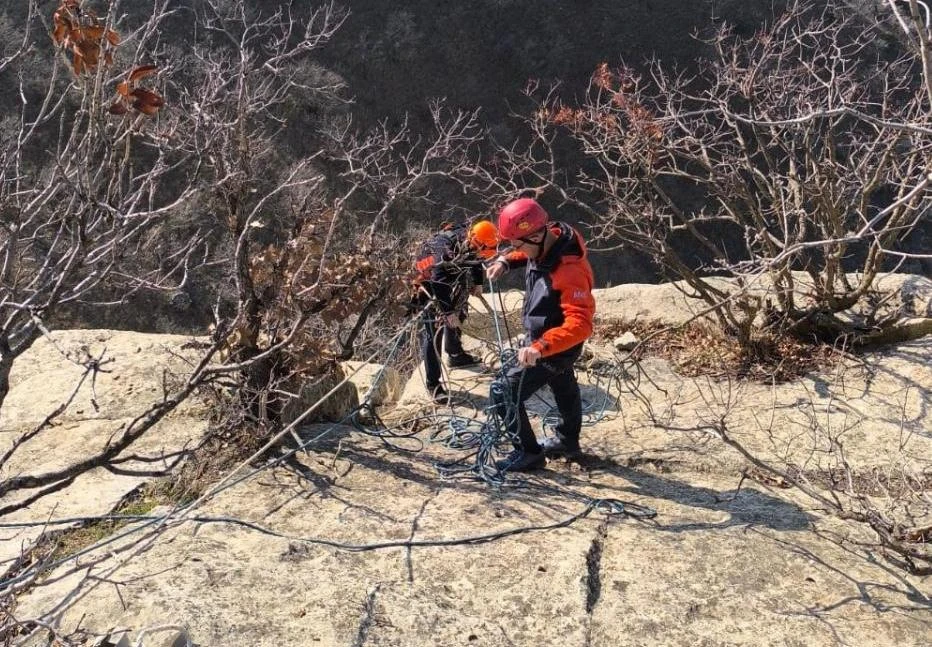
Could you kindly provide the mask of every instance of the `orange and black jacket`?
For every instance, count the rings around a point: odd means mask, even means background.
[[[557,239],[543,259],[532,261],[522,252],[511,252],[505,258],[510,268],[526,266],[526,287],[523,314],[524,325],[533,346],[546,358],[577,357],[583,343],[592,334],[595,303],[592,293],[594,279],[584,242],[578,232],[565,223],[553,222],[548,225]]]
[[[441,313],[448,314],[459,311],[463,308],[471,286],[482,285],[484,278],[484,270],[481,262],[466,241],[467,226],[455,226],[441,231],[421,244],[416,258],[415,267],[416,272],[415,285],[434,298]]]

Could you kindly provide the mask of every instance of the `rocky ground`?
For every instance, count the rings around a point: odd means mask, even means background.
[[[932,578],[908,575],[885,560],[869,530],[827,515],[813,499],[751,469],[746,459],[709,430],[720,423],[755,456],[800,467],[816,483],[842,465],[833,444],[841,439],[850,473],[866,482],[894,483],[894,475],[928,471],[932,447],[932,336],[836,365],[794,382],[776,385],[681,377],[661,358],[630,365],[617,403],[584,432],[585,454],[577,461],[556,460],[528,479],[497,488],[470,477],[442,478],[436,463],[461,458],[463,453],[429,441],[431,415],[480,417],[488,395],[489,372],[466,368],[450,374],[457,405],[436,410],[427,403],[418,376],[381,392],[380,414],[392,423],[421,414],[424,428],[414,440],[377,438],[345,425],[308,425],[298,431],[310,445],[292,461],[241,473],[245,477],[191,511],[161,507],[149,512],[162,522],[123,528],[135,531],[58,568],[19,596],[11,612],[18,620],[44,619],[66,634],[82,627],[90,635],[123,635],[134,641],[145,628],[174,627],[144,636],[143,645],[340,645],[885,645],[918,646],[932,643]],[[147,403],[158,383],[165,348],[178,348],[182,338],[93,331],[62,331],[61,344],[106,344],[120,370],[98,380],[93,410],[86,394],[75,401],[52,446],[36,447],[2,475],[60,461],[105,441],[113,425]],[[53,350],[39,345],[17,363],[14,390],[3,409],[3,436],[29,428],[75,377],[53,369]],[[105,514],[139,482],[92,472],[85,482],[1,521]],[[602,321],[635,314],[675,319],[691,307],[665,288],[620,286],[597,294]],[[174,414],[146,449],[153,451],[195,442],[204,429],[203,410],[193,405]],[[4,530],[3,556],[8,566],[39,533]],[[653,520],[587,507],[600,498],[656,510]],[[595,406],[619,392],[593,372],[586,374],[585,398]],[[478,351],[490,333],[478,311],[471,325]],[[538,399],[533,406],[543,415],[549,404]],[[44,644],[43,632],[27,644]]]

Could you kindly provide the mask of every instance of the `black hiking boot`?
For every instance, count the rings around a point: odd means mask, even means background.
[[[545,456],[550,457],[561,457],[572,458],[576,456],[581,452],[578,443],[570,444],[558,436],[554,436],[545,438],[539,443]]]
[[[449,356],[447,363],[449,368],[460,368],[474,366],[480,364],[480,360],[466,352],[465,352]]]
[[[546,458],[542,451],[534,453],[528,452],[522,449],[515,449],[505,458],[496,462],[496,467],[499,471],[506,472],[526,472],[535,470],[544,467],[546,463]]]

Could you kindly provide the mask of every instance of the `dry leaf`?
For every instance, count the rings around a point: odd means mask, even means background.
[[[138,66],[131,71],[128,81],[132,83],[151,75],[158,69],[156,65],[141,65],[143,66]]]

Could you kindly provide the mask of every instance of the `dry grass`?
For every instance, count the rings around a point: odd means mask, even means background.
[[[64,532],[57,536],[53,549],[49,557],[52,562],[69,557],[90,546],[112,535],[118,530],[132,522],[124,520],[103,520],[88,523],[79,527]],[[142,516],[148,514],[155,506],[171,503],[154,488],[148,485],[141,488],[125,499],[113,512],[113,516]]]
[[[152,482],[151,487],[165,500],[178,505],[184,505],[198,498],[232,469],[259,449],[268,439],[268,435],[259,433],[250,425],[242,424],[227,431],[214,433],[196,450],[190,456],[176,473]]]
[[[839,360],[840,354],[836,348],[825,344],[811,344],[790,337],[764,333],[759,334],[748,347],[743,347],[733,338],[726,335],[712,325],[697,323],[671,328],[658,322],[616,320],[597,324],[594,335],[596,340],[607,343],[625,332],[631,332],[644,342],[636,351],[638,357],[659,357],[669,360],[680,374],[691,377],[708,376],[721,379],[735,377],[765,382],[782,382],[791,381],[818,369],[830,366]]]

